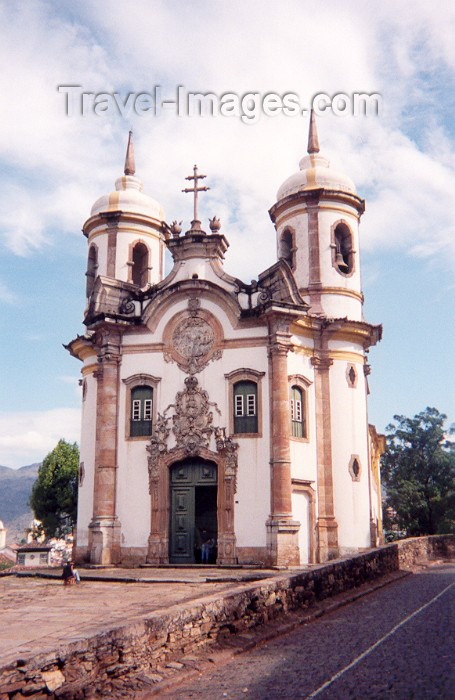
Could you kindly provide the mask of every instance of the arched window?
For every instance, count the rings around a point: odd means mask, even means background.
[[[284,259],[293,269],[295,262],[295,254],[293,236],[292,232],[287,228],[283,233],[280,240],[280,258]]]
[[[350,274],[353,270],[354,256],[352,238],[351,233],[347,225],[343,223],[339,223],[335,228],[334,235],[334,265],[341,274]]]
[[[290,392],[290,403],[291,425],[291,436],[301,438],[306,437],[306,427],[305,404],[305,398],[303,389],[296,385],[292,385]]]
[[[253,381],[244,380],[234,383],[233,388],[234,429],[234,433],[258,433],[257,383]]]
[[[132,253],[132,282],[142,288],[146,286],[148,282],[149,258],[149,252],[147,247],[143,242],[139,242],[134,245]]]
[[[86,275],[86,296],[90,297],[92,293],[96,276],[98,265],[98,256],[97,249],[96,245],[91,245],[89,249],[88,260]]]
[[[130,427],[130,437],[148,436],[152,434],[153,398],[153,389],[145,385],[134,387],[131,391],[131,404]]]

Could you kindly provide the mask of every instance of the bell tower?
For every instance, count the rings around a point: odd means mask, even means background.
[[[115,191],[101,197],[92,206],[90,218],[84,223],[83,232],[88,240],[88,255],[86,292],[87,300],[91,297],[96,278],[100,276],[116,280],[122,283],[130,283],[143,290],[163,279],[164,249],[163,224],[164,220],[164,212],[160,204],[142,192],[144,183],[135,175],[135,163],[132,133],[130,130],[125,161],[124,174],[115,181]]]
[[[346,317],[351,320],[362,321],[363,296],[361,290],[359,247],[359,222],[364,209],[364,200],[357,196],[355,186],[351,179],[344,174],[330,167],[330,161],[320,153],[315,117],[312,110],[310,121],[307,154],[299,162],[300,170],[288,178],[278,190],[277,201],[268,212],[276,228],[278,257],[286,260],[292,269],[301,294],[310,307],[310,314],[333,318]]]

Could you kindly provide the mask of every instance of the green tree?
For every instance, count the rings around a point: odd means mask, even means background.
[[[387,493],[384,509],[391,507],[396,513],[397,522],[400,529],[406,531],[409,536],[453,532],[455,521],[455,444],[447,439],[447,432],[444,428],[444,423],[447,417],[436,409],[427,407],[424,411],[410,418],[400,415],[394,415],[394,422],[387,426],[387,446],[381,460],[381,477]]]
[[[47,537],[61,536],[71,531],[76,521],[77,513],[77,491],[79,460],[79,450],[76,443],[71,444],[61,439],[56,446],[45,458],[39,469],[37,479],[32,489],[30,503],[36,518],[42,522],[44,531]]]

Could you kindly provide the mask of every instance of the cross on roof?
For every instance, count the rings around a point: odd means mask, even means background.
[[[185,193],[192,192],[194,193],[194,218],[192,224],[193,228],[194,223],[196,222],[200,223],[198,216],[198,192],[205,191],[209,190],[211,188],[206,186],[202,186],[198,187],[198,180],[206,177],[206,175],[198,174],[197,165],[194,165],[193,170],[193,175],[185,178],[187,180],[194,180],[194,186],[191,188],[186,188],[181,191]]]

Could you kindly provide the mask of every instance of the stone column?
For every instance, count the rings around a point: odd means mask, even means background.
[[[99,367],[95,374],[98,383],[97,388],[96,436],[93,516],[90,527],[89,547],[91,564],[114,564],[120,562],[120,525],[116,513],[117,440],[118,434],[118,400],[120,349],[121,338],[119,331],[106,329],[101,334],[101,349],[98,356]]]
[[[298,534],[300,523],[293,520],[292,515],[292,493],[290,443],[290,418],[287,355],[290,348],[289,341],[289,333],[282,337],[275,335],[269,348],[271,429],[271,514],[267,523],[268,545],[272,564],[285,566],[292,565],[298,565],[300,561],[298,542]]]
[[[307,208],[308,222],[308,245],[309,267],[309,273],[308,290],[311,313],[316,314],[322,314],[323,310],[321,302],[321,290],[322,286],[321,277],[320,254],[319,223],[319,198],[317,195],[317,199],[308,200]]]
[[[332,462],[330,384],[329,371],[333,362],[326,351],[321,351],[319,355],[312,358],[312,363],[315,369],[316,424],[318,482],[318,518],[317,522],[318,544],[317,561],[322,562],[338,557],[337,523],[335,518],[334,509]]]

